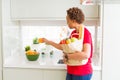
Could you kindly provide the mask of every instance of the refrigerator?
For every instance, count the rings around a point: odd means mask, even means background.
[[[2,0],[0,0],[0,80],[2,80],[2,50],[1,52],[2,48],[1,46],[2,46],[1,42],[2,40],[1,36],[2,37],[1,35],[2,31],[1,33],[2,29],[1,31],[2,27]]]

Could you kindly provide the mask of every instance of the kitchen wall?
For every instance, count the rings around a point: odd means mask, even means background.
[[[19,28],[19,22],[17,22],[11,21],[10,12],[10,6],[9,8],[10,4],[9,5],[10,1],[11,0],[3,0],[2,3],[2,33],[5,33],[1,35],[3,35],[3,53],[6,53],[2,55],[4,56],[4,59],[9,56],[10,56],[11,50],[14,49],[14,48],[19,46],[18,42],[19,43],[20,34],[19,33],[20,29],[19,31],[20,26]],[[7,42],[6,40],[7,38]]]

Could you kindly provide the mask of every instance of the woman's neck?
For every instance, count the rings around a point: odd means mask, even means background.
[[[75,29],[77,30],[75,31],[79,33],[79,28],[83,26],[83,24],[78,24],[80,25],[77,25]]]

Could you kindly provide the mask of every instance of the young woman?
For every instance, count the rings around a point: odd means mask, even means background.
[[[64,60],[65,64],[68,58],[69,59],[82,60],[88,59],[88,61],[85,65],[81,65],[73,66],[67,65],[67,73],[66,80],[90,80],[92,76],[93,71],[91,63],[92,62],[91,58],[92,59],[93,48],[92,43],[92,39],[91,34],[87,28],[83,25],[83,23],[85,19],[84,12],[83,14],[82,10],[76,7],[75,7],[68,9],[67,12],[66,20],[69,28],[72,29],[76,29],[74,30],[73,30],[70,37],[73,36],[77,38],[79,37],[78,35],[73,35],[75,34],[79,34],[80,32],[79,30],[82,26],[84,29],[84,34],[83,43],[83,47],[82,51],[77,51],[72,54],[67,54],[67,58],[66,60],[66,54],[64,54]],[[44,42],[53,46],[58,49],[62,50],[61,44],[58,44],[52,41],[46,40],[48,39],[43,38],[43,40]]]

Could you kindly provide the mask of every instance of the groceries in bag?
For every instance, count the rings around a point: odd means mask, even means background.
[[[83,41],[84,31],[84,27],[82,27],[84,26],[80,27],[79,36],[79,38],[77,38],[73,37],[61,40],[61,42],[60,43],[63,49],[63,52],[67,54],[71,54],[75,52],[76,51],[80,51],[81,52],[83,48]],[[83,65],[87,63],[88,59],[80,61],[81,60],[77,60],[69,59],[67,63],[67,65],[75,66],[78,65]]]

